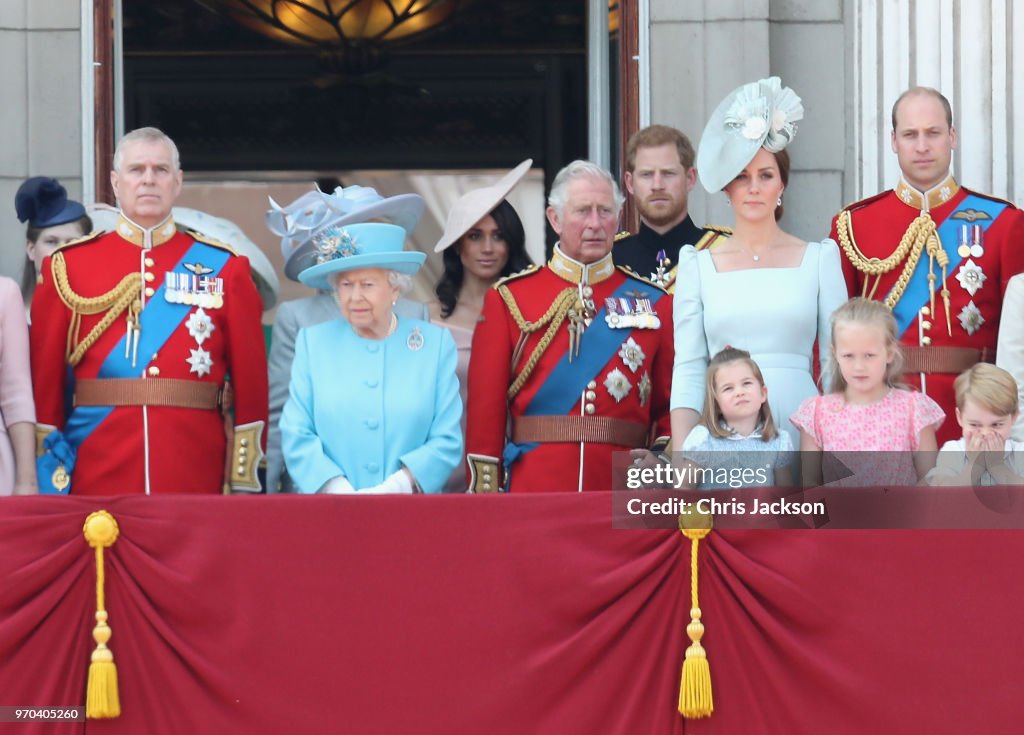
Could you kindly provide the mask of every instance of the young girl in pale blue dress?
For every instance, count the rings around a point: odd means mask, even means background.
[[[696,488],[701,490],[785,486],[792,485],[794,448],[788,432],[779,430],[774,423],[761,370],[747,351],[727,347],[711,357],[706,374],[706,397],[700,423],[692,429],[683,442],[681,453],[689,463],[687,474],[695,480]]]

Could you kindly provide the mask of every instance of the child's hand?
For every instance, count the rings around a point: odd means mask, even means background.
[[[1001,437],[993,431],[985,430],[982,434],[983,453],[985,467],[990,470],[993,468],[1003,464],[1003,455],[1004,443]]]
[[[966,452],[968,460],[975,461],[981,453],[985,451],[985,431],[977,431],[975,432],[965,432],[964,436],[966,447]]]

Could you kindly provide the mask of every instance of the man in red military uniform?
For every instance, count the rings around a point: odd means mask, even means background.
[[[40,491],[94,495],[173,492],[212,493],[228,490],[259,492],[257,469],[263,455],[268,396],[267,371],[260,318],[262,309],[247,258],[235,254],[229,246],[177,229],[170,212],[183,184],[176,147],[168,136],[151,127],[128,133],[117,146],[111,179],[121,213],[115,230],[68,243],[48,258],[32,305],[31,356],[36,407]],[[228,394],[233,395],[233,431],[225,420]]]
[[[562,170],[553,183],[546,216],[560,238],[547,265],[506,278],[486,295],[481,322],[474,334],[468,384],[467,459],[471,492],[612,490],[612,452],[651,447],[658,451],[669,442],[669,400],[673,355],[671,298],[658,286],[614,265],[611,254],[622,198],[610,173],[589,162],[575,161]]]
[[[957,375],[979,361],[994,361],[1004,291],[1010,277],[1024,269],[1024,215],[1010,203],[971,191],[957,183],[948,169],[957,137],[948,100],[936,90],[918,87],[902,93],[892,110],[892,147],[898,158],[901,176],[896,188],[846,207],[833,221],[832,232],[844,255],[843,266],[850,296],[861,295],[883,301],[892,308],[900,330],[906,362],[906,381],[930,395],[946,412],[947,419],[936,434],[939,444],[960,436],[954,416],[953,382]]]

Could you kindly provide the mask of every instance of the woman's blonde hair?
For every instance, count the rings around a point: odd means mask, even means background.
[[[986,363],[978,363],[959,375],[954,382],[955,398],[957,409],[964,410],[966,400],[970,399],[984,409],[998,416],[1011,416],[1018,413],[1018,385],[1010,373],[994,365]]]
[[[713,356],[709,362],[706,374],[706,394],[701,419],[702,424],[707,427],[712,436],[723,438],[730,436],[730,431],[723,427],[724,419],[715,395],[715,378],[719,370],[725,365],[736,362],[743,362],[749,366],[754,376],[763,388],[765,382],[760,368],[747,351],[727,346]],[[774,439],[778,434],[767,399],[761,406],[759,414],[759,422],[761,426],[761,437],[765,442]]]
[[[893,360],[888,363],[885,378],[886,384],[891,387],[903,387],[902,379],[904,360],[898,337],[896,321],[890,309],[881,302],[856,296],[842,305],[834,311],[831,317],[831,347],[824,373],[833,393],[845,392],[847,383],[841,372],[836,355],[836,333],[839,326],[846,324],[872,325],[881,329],[885,335],[886,349],[893,351]]]

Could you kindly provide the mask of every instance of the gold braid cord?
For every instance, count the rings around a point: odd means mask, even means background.
[[[513,295],[505,285],[499,285],[497,290],[523,335],[528,335],[548,326],[541,339],[530,355],[525,364],[508,389],[507,396],[510,401],[519,392],[532,373],[544,352],[549,346],[562,323],[571,309],[575,307],[582,310],[582,306],[577,289],[568,288],[559,293],[547,311],[535,323],[527,321],[516,303]]]
[[[95,297],[84,297],[78,294],[72,289],[68,280],[66,264],[62,253],[56,252],[51,259],[53,278],[59,297],[73,311],[67,339],[66,360],[69,365],[74,366],[78,364],[86,352],[127,308],[129,327],[135,325],[141,309],[141,302],[139,295],[142,285],[142,275],[137,272],[126,275],[112,290]],[[82,315],[94,315],[105,311],[107,312],[82,340],[78,339]]]
[[[909,226],[896,249],[886,259],[865,256],[856,243],[853,236],[850,210],[843,210],[837,220],[837,231],[840,245],[852,265],[866,276],[875,276],[875,281],[869,293],[868,286],[869,279],[865,278],[861,296],[874,298],[882,275],[894,270],[900,263],[905,262],[902,272],[884,302],[892,310],[902,296],[924,250],[929,254],[929,284],[933,301],[935,277],[932,271],[932,263],[937,261],[943,269],[943,299],[948,301],[948,292],[945,288],[945,270],[949,260],[938,237],[935,223],[928,213],[922,212]]]

